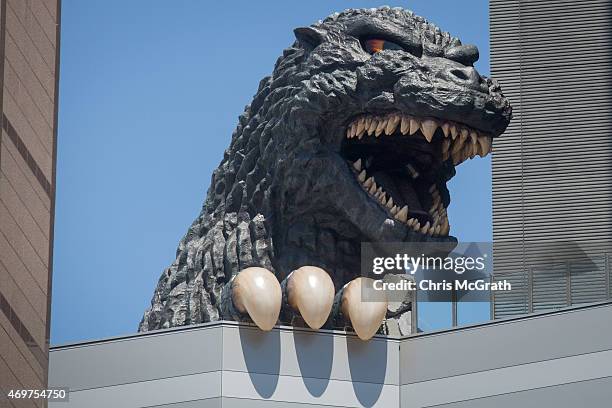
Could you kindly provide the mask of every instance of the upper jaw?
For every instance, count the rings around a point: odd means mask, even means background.
[[[345,135],[347,139],[361,139],[368,136],[377,138],[386,135],[397,135],[399,130],[402,136],[414,136],[421,135],[431,144],[438,129],[442,131],[443,136],[440,153],[443,162],[450,158],[455,166],[469,158],[473,158],[477,155],[484,157],[491,152],[492,142],[492,136],[488,134],[457,122],[433,117],[425,117],[398,112],[392,112],[384,115],[368,114],[362,114],[352,119],[347,126]]]

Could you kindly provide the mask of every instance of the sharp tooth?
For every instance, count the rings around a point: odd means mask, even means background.
[[[362,163],[361,159],[359,159],[353,163],[353,165],[354,169],[358,171],[359,173],[362,169]]]
[[[446,219],[445,218],[444,223],[441,227],[440,234],[444,236],[446,236],[448,235],[450,230],[450,226],[448,222],[448,219]]]
[[[367,132],[367,128],[368,130],[370,126],[372,121],[372,117],[370,116],[366,116],[364,120],[364,127],[366,130]]]
[[[413,224],[413,227],[412,227],[414,231],[418,232],[420,229],[420,222],[417,221],[417,222]]]
[[[462,152],[462,161],[468,160],[466,159],[469,158],[472,150],[472,146],[470,143],[466,143]]]
[[[371,194],[375,194],[377,189],[377,186],[375,182],[373,182],[368,191]]]
[[[415,218],[411,218],[410,220],[409,218],[408,225],[411,227],[416,224],[417,220]]]
[[[350,140],[351,136],[351,129],[350,125],[347,129],[346,134],[346,138],[349,138]]]
[[[443,154],[447,153],[450,147],[451,141],[450,139],[444,139],[442,143],[442,152]]]
[[[389,209],[392,209],[394,206],[393,198],[391,197],[390,197],[387,203],[388,204],[386,204]]]
[[[420,124],[418,120],[414,118],[411,118],[410,121],[410,125],[409,134],[412,135],[418,131],[420,127]]]
[[[377,119],[372,119],[372,120],[369,127],[367,131],[368,135],[372,135],[375,131],[378,125],[378,123]]]
[[[434,230],[434,235],[440,235],[441,227],[440,225],[437,225]]]
[[[370,188],[370,186],[374,183],[374,179],[375,178],[371,177],[369,178],[363,183],[364,187],[369,188]]]
[[[355,122],[351,125],[351,138],[354,138],[356,135],[357,126]]]
[[[432,206],[428,212],[432,217],[440,211],[440,208],[444,208],[443,207],[440,201],[432,203]]]
[[[387,123],[387,125],[385,129],[385,134],[390,135],[394,133],[401,119],[398,115],[391,115]]]
[[[455,140],[459,132],[456,125],[453,122],[450,127],[450,131],[452,139]]]
[[[362,183],[366,180],[366,171],[364,170],[362,170],[360,174],[358,176],[358,181]]]
[[[432,139],[438,126],[437,125],[436,121],[432,119],[427,119],[422,121],[421,126],[421,127],[422,132],[429,143]]]
[[[427,232],[430,226],[430,224],[428,220],[427,222],[420,230],[421,233],[424,234]]]
[[[434,234],[435,229],[433,225],[431,226],[430,227],[427,232],[430,236]]]
[[[473,158],[477,156],[479,152],[479,145],[478,143],[474,145],[472,145],[472,149],[471,153],[470,158]]]
[[[382,204],[386,206],[387,202],[386,198],[386,194],[383,194],[382,197],[382,199],[380,200]]]
[[[440,215],[436,212],[435,211],[432,215],[433,219],[433,221],[432,225],[437,225],[439,220],[440,220]]]
[[[471,159],[474,158],[476,154],[478,149],[478,145],[470,144],[469,145],[469,149],[467,149],[467,151],[469,154],[469,156],[467,156]]]
[[[442,125],[442,129],[445,137],[448,137],[450,133],[450,124],[447,122],[446,122]]]
[[[480,146],[479,153],[481,157],[485,157],[488,153],[490,149],[491,143],[491,139],[487,136],[482,136],[478,138],[479,146]]]
[[[394,205],[391,209],[390,212],[394,217],[397,213],[398,213],[399,209],[398,207]]]
[[[398,220],[402,222],[406,222],[408,214],[408,206],[404,206],[395,216]]]
[[[460,134],[460,139],[463,144],[466,140],[469,134],[469,133],[468,129],[464,128],[462,128]]]
[[[377,127],[375,131],[375,136],[378,137],[382,134],[387,125],[387,119],[383,118],[378,123]]]
[[[362,116],[361,120],[360,118],[357,125],[357,129],[356,131],[357,135],[361,135],[364,133],[365,129],[365,120]]]
[[[472,145],[476,145],[478,140],[478,136],[476,132],[477,131],[472,130],[471,132],[470,130],[470,136],[472,144]]]
[[[384,195],[384,193],[382,189],[383,188],[379,186],[377,190],[376,191],[376,196],[380,201]]]
[[[460,138],[453,142],[453,144],[450,152],[452,156],[453,155],[457,152],[461,151],[463,147],[463,143],[461,139]]]
[[[461,150],[457,150],[457,151],[451,153],[453,163],[456,167],[462,160],[462,152]]]
[[[401,121],[401,125],[400,129],[402,134],[404,135],[407,134],[410,128],[410,126],[411,118],[408,116],[402,116]]]

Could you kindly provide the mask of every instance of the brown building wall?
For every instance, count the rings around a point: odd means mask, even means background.
[[[47,384],[51,275],[52,259],[57,111],[58,58],[60,9],[58,0],[0,0],[0,86],[1,129],[0,148],[0,391],[0,406],[15,407],[45,406],[42,401],[20,401],[3,399],[8,389],[44,389]]]

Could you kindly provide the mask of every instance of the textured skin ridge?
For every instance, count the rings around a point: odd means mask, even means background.
[[[511,107],[494,80],[478,76],[479,81],[469,86],[448,77],[451,69],[466,69],[464,65],[450,59],[462,45],[459,40],[411,12],[402,9],[384,7],[376,9],[351,9],[332,15],[308,28],[296,30],[297,41],[277,59],[272,76],[262,79],[255,97],[241,116],[219,167],[214,171],[202,210],[178,245],[175,262],[162,272],[151,302],[139,326],[139,331],[194,324],[222,319],[243,319],[228,304],[222,288],[241,270],[250,266],[260,266],[272,270],[280,281],[293,270],[303,265],[315,265],[328,271],[337,289],[359,274],[360,241],[401,241],[425,239],[388,220],[386,214],[362,191],[339,153],[347,122],[358,113],[396,110],[413,111],[463,122],[495,136],[503,133],[511,117]],[[388,36],[402,41],[412,53],[382,52],[372,56],[362,49],[358,37],[373,30],[384,30]]]

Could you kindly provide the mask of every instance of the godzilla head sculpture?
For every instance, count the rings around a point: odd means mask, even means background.
[[[294,30],[297,40],[278,60],[271,76],[263,79],[254,98],[241,117],[221,164],[214,172],[203,209],[178,246],[176,261],[164,271],[140,326],[141,331],[226,319],[253,319],[263,329],[275,324],[280,308],[305,312],[306,305],[321,303],[317,325],[337,323],[343,313],[348,325],[359,326],[358,318],[380,320],[380,312],[352,308],[346,284],[358,281],[361,242],[452,241],[446,210],[451,200],[445,183],[455,174],[455,167],[468,158],[489,154],[492,138],[501,135],[511,119],[511,108],[496,81],[480,75],[473,66],[478,57],[477,47],[466,44],[418,16],[404,9],[383,7],[376,9],[353,9],[331,15],[320,23]],[[341,291],[342,308],[334,308],[336,317],[327,319],[334,291]],[[291,272],[306,265],[311,267],[301,268],[302,283],[287,278]],[[324,287],[308,293],[308,282]],[[308,296],[320,296],[321,301],[308,300]]]

